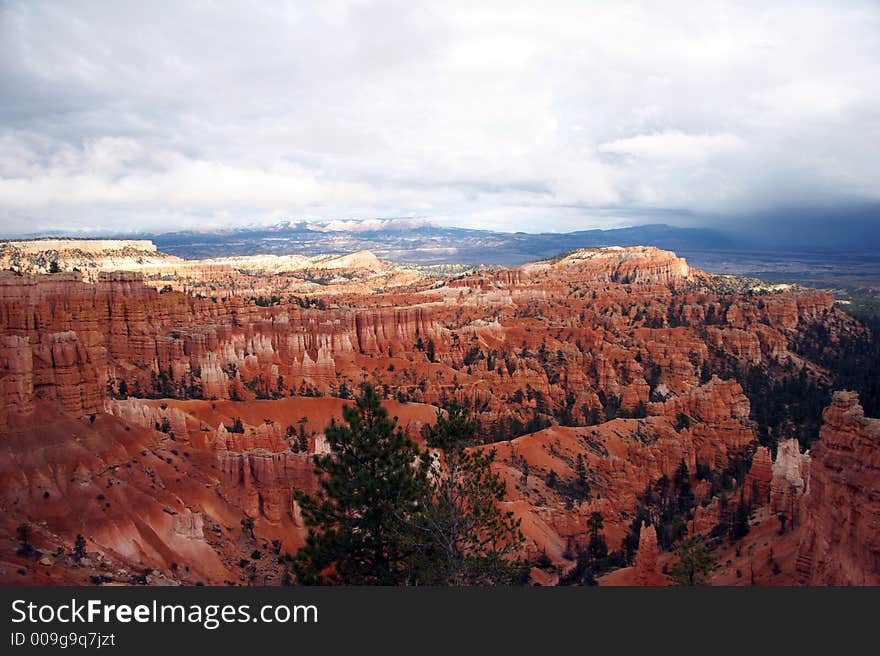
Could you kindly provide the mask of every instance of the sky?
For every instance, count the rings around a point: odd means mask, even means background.
[[[877,224],[880,193],[880,2],[473,2],[103,2],[20,2],[0,0],[0,234],[39,232],[156,232],[278,222],[418,217],[447,225],[511,231],[562,231],[660,222],[728,227],[769,225],[796,230],[802,208],[815,221],[842,222],[840,208],[856,207],[863,222]]]

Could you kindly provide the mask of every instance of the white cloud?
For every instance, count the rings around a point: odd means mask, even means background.
[[[714,156],[743,150],[746,146],[744,140],[733,134],[686,134],[679,131],[666,131],[660,133],[630,137],[601,144],[597,147],[601,152],[650,159],[673,161],[677,160],[698,163]]]
[[[876,200],[880,194],[880,173],[874,163],[880,143],[880,8],[876,3],[745,2],[695,3],[490,3],[343,2],[262,3],[246,8],[169,3],[53,4],[8,1],[0,10],[0,230],[95,227],[160,229],[239,222],[418,215],[450,222],[528,230],[615,225],[627,213],[675,210],[732,214],[817,199]]]

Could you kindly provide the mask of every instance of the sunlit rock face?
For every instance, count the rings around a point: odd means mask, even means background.
[[[773,513],[784,514],[793,527],[800,523],[801,517],[803,495],[807,492],[810,473],[811,456],[807,453],[801,453],[798,440],[792,439],[780,443],[777,452],[777,457],[773,464],[770,494],[770,506]]]
[[[845,391],[835,392],[831,405],[824,412],[820,440],[812,446],[809,473],[809,490],[804,499],[802,536],[797,557],[797,571],[800,583],[814,585],[880,585],[880,419],[866,418],[856,393]]]

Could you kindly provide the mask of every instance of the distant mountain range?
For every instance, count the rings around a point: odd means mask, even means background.
[[[517,265],[554,256],[576,248],[611,246],[650,245],[682,253],[692,251],[737,249],[738,241],[720,231],[706,228],[682,228],[659,224],[608,230],[590,230],[565,233],[508,233],[441,226],[425,221],[389,221],[378,220],[369,222],[339,221],[328,224],[296,223],[287,222],[267,227],[252,227],[219,231],[183,231],[149,236],[161,251],[188,259],[257,254],[286,254],[347,253],[368,249],[382,259],[418,264],[443,264],[447,263]]]
[[[801,243],[795,238],[786,243],[781,239],[768,242],[757,236],[734,235],[714,228],[685,228],[662,224],[653,224],[606,230],[595,229],[563,233],[511,233],[442,226],[423,220],[396,220],[379,219],[367,221],[337,221],[329,223],[286,222],[266,227],[252,227],[215,231],[191,231],[149,235],[160,251],[188,259],[198,259],[260,254],[298,254],[312,256],[319,254],[344,254],[367,249],[383,260],[419,265],[472,264],[515,266],[552,257],[577,248],[647,245],[673,251],[698,268],[715,273],[743,274],[772,282],[796,282],[809,286],[832,289],[841,297],[871,299],[872,305],[880,295],[880,262],[866,238],[864,250],[848,250],[828,241],[828,250]]]
[[[772,282],[795,282],[808,286],[832,289],[843,298],[880,299],[880,264],[870,230],[854,231],[841,227],[846,243],[827,238],[822,248],[816,247],[817,239],[799,240],[798,234],[815,228],[815,221],[807,221],[802,225],[789,224],[790,240],[780,234],[768,239],[766,231],[747,231],[734,234],[715,228],[683,228],[660,223],[605,230],[596,229],[561,233],[511,233],[442,226],[425,219],[340,220],[328,222],[284,222],[269,226],[246,226],[230,229],[181,231],[169,233],[106,234],[80,235],[84,238],[151,239],[161,252],[190,260],[263,254],[280,255],[341,255],[368,249],[382,260],[415,265],[491,265],[514,266],[549,258],[579,248],[647,245],[673,251],[696,267],[712,273],[742,274]],[[17,239],[50,237],[46,234],[19,235]],[[862,238],[857,246],[850,242],[861,234]],[[53,237],[70,237],[59,232]]]

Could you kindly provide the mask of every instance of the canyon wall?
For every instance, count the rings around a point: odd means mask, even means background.
[[[325,392],[338,383],[337,366],[353,371],[357,357],[404,352],[419,339],[438,335],[439,331],[427,307],[319,310],[285,307],[263,308],[236,297],[215,302],[174,292],[163,294],[143,284],[140,274],[125,272],[102,274],[96,284],[88,284],[76,272],[42,276],[17,275],[0,272],[0,328],[4,340],[0,349],[2,409],[26,411],[36,399],[58,400],[66,412],[86,414],[101,410],[104,400],[113,394],[205,397],[223,399],[234,395],[287,394],[305,384]]]
[[[806,585],[880,585],[880,419],[866,418],[856,393],[840,391],[835,393],[831,404],[825,411],[820,440],[812,447],[809,471],[809,490],[804,498],[802,535],[797,556],[797,571],[799,582]]]

